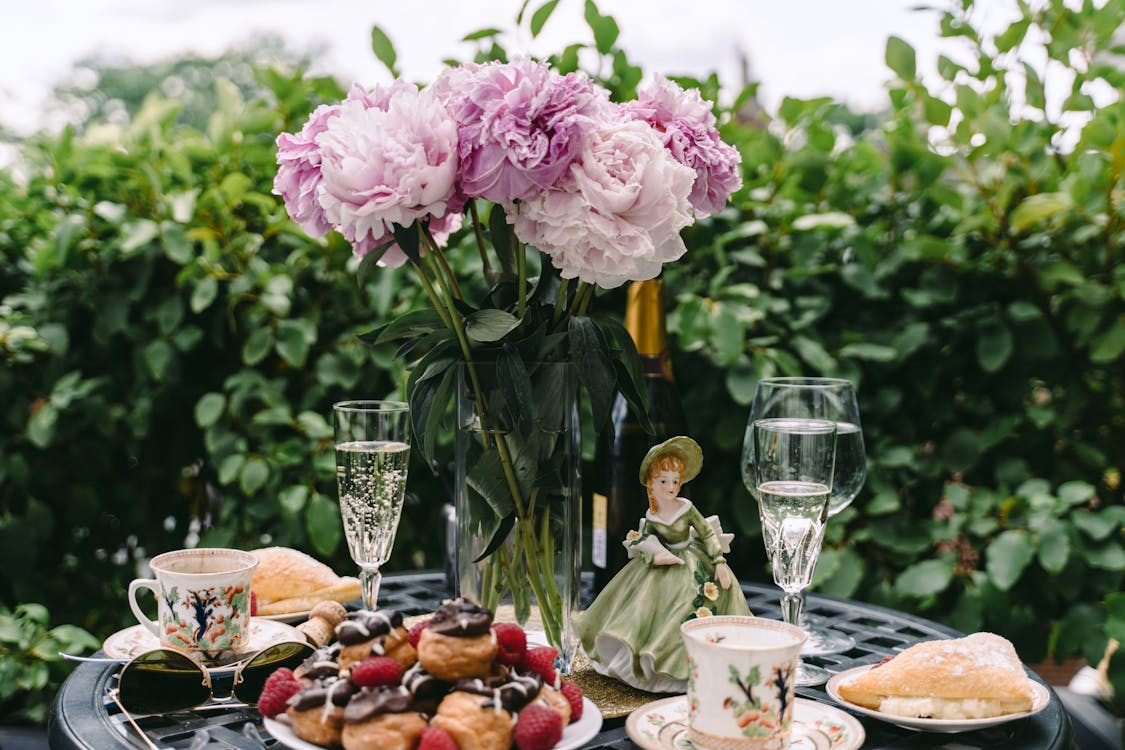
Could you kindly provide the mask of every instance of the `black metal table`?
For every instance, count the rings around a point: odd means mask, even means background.
[[[115,665],[88,663],[79,665],[60,689],[49,719],[48,734],[51,750],[114,750],[145,747],[107,696],[116,672]],[[867,734],[864,750],[905,750],[912,748],[951,750],[1055,750],[1075,747],[1070,720],[1059,698],[1049,686],[1050,704],[1038,714],[984,730],[950,735],[915,732],[857,715]],[[922,640],[962,635],[937,623],[871,605],[810,594],[807,601],[809,613],[830,620],[832,627],[854,636],[857,645],[845,654],[810,658],[811,662],[835,671],[876,662]],[[156,746],[200,750],[257,750],[283,747],[262,729],[260,715],[252,709],[216,711],[188,711],[161,717],[147,717],[139,721]],[[380,606],[401,610],[407,616],[432,612],[449,593],[442,573],[416,573],[385,576],[380,589]],[[743,584],[751,610],[758,616],[780,619],[779,591],[771,586]],[[626,736],[623,719],[609,719],[586,749],[636,750],[637,746]],[[801,696],[833,704],[821,687],[798,689]],[[1037,676],[1029,672],[1031,678],[1043,683]]]

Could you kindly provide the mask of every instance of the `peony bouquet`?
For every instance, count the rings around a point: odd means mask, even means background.
[[[616,104],[607,90],[579,71],[564,76],[540,61],[525,60],[452,66],[423,88],[399,80],[369,91],[355,84],[343,102],[317,107],[300,132],[279,135],[275,187],[292,218],[313,238],[339,231],[363,262],[393,267],[412,266],[432,306],[379,326],[375,341],[405,341],[399,355],[416,359],[408,385],[416,443],[428,459],[458,376],[464,378],[477,414],[479,451],[474,457],[472,526],[489,539],[476,562],[496,562],[479,597],[487,607],[508,591],[525,619],[529,586],[537,601],[549,640],[562,649],[565,612],[548,562],[553,503],[537,497],[536,478],[558,475],[553,445],[530,445],[535,427],[522,415],[543,392],[535,380],[544,363],[570,363],[586,393],[596,426],[604,424],[618,390],[641,413],[647,409],[635,348],[622,327],[611,319],[590,317],[593,290],[656,277],[664,264],[685,255],[681,229],[719,210],[740,185],[739,152],[721,140],[709,102],[660,76],[640,88],[637,99]],[[471,232],[485,281],[457,279],[447,254],[458,231]],[[513,428],[503,424],[504,411],[516,411]]]

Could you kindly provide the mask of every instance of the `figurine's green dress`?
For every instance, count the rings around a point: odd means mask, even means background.
[[[639,532],[631,532],[625,543],[632,557],[579,618],[578,629],[583,648],[596,671],[650,692],[684,692],[689,671],[679,626],[686,620],[707,615],[749,615],[746,600],[737,581],[732,579],[730,587],[724,590],[715,578],[716,561],[723,561],[723,549],[730,535],[722,535],[716,516],[705,519],[689,500],[680,499],[685,503],[667,523],[647,512]],[[652,558],[661,546],[683,560],[685,564],[653,565]]]

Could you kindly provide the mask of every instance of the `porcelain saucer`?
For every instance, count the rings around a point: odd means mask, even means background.
[[[863,744],[865,733],[859,721],[838,708],[804,698],[796,698],[794,705],[790,750],[858,750]],[[633,712],[626,721],[626,731],[630,738],[645,750],[696,750],[697,746],[689,739],[687,730],[688,708],[686,696],[677,696],[647,703]]]
[[[244,655],[250,655],[277,643],[289,641],[306,641],[304,634],[291,625],[270,619],[255,617],[250,621],[250,638],[248,646],[236,653],[226,652],[220,660],[205,661],[203,665],[212,673],[234,672]],[[108,658],[128,660],[141,653],[159,648],[159,639],[143,626],[139,624],[117,632],[110,636],[103,642],[102,648]]]

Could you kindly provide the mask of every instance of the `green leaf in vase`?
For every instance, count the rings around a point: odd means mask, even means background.
[[[500,453],[492,442],[492,447],[482,450],[478,458],[472,462],[466,480],[470,488],[481,496],[499,517],[513,512],[516,508]],[[504,441],[517,489],[522,499],[528,497],[537,469],[538,442],[534,436],[519,436],[513,433],[502,435],[493,435],[493,439]]]
[[[505,275],[515,275],[515,267],[514,256],[515,252],[512,234],[503,209],[498,205],[493,205],[490,211],[488,223],[491,240]]]
[[[405,228],[394,224],[393,233],[396,242],[405,255],[416,265],[421,265],[420,244],[419,229],[413,223]]]
[[[505,541],[513,526],[516,518],[514,512],[502,517],[496,517],[491,524],[487,524],[491,529],[481,536],[487,536],[489,540],[484,549],[474,562],[480,562],[486,559],[494,553]]]
[[[521,320],[507,311],[489,308],[485,308],[474,312],[467,316],[465,324],[465,334],[471,341],[479,343],[491,343],[499,341],[510,332],[519,326]]]
[[[504,346],[499,355],[496,364],[498,380],[510,415],[506,423],[515,425],[518,432],[523,435],[530,434],[534,425],[533,414],[535,410],[530,379],[524,363],[512,347]]]
[[[387,325],[379,329],[373,341],[376,345],[403,339],[413,339],[446,328],[439,314],[433,308],[423,308],[411,311],[394,319]],[[364,334],[363,338],[367,339],[370,334]]]
[[[595,428],[598,429],[608,421],[616,389],[616,376],[604,341],[599,330],[591,318],[580,316],[573,316],[569,321],[570,349],[571,357],[576,366],[579,379],[589,393]]]

